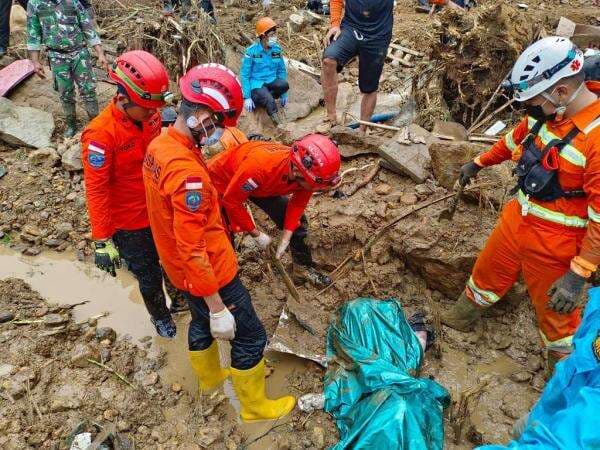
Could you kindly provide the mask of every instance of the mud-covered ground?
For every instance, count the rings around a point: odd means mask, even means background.
[[[0,324],[0,448],[68,448],[67,438],[76,431],[97,433],[114,425],[117,433],[140,448],[282,449],[323,448],[334,443],[338,434],[330,418],[322,412],[307,414],[297,411],[273,428],[256,429],[239,425],[234,404],[222,393],[198,399],[186,358],[173,358],[173,345],[185,347],[185,316],[178,318],[179,338],[171,345],[128,339],[124,329],[117,335],[102,330],[105,319],[69,318],[72,310],[48,304],[20,280],[0,280],[0,313],[12,313],[18,321]],[[421,375],[433,377],[450,390],[456,403],[471,387],[480,392],[469,399],[466,418],[446,411],[446,448],[471,448],[480,442],[506,442],[513,422],[530,408],[544,385],[543,359],[532,310],[522,289],[516,289],[481,321],[474,333],[465,334],[446,328],[438,338],[441,343],[441,359],[428,352]],[[400,299],[408,314],[421,309],[432,319],[436,309],[448,308],[462,288],[470,270],[497,217],[497,209],[475,203],[461,203],[452,224],[437,219],[445,201],[408,216],[380,240],[348,273],[336,280],[336,286],[320,294],[311,286],[298,287],[323,331],[340,303],[358,296],[393,297]],[[90,239],[81,172],[66,172],[56,160],[30,157],[32,150],[9,148],[0,142],[0,163],[8,172],[0,181],[0,238],[8,248],[34,257],[43,251],[59,251],[92,267]],[[351,252],[362,247],[379,228],[414,205],[448,193],[431,180],[419,185],[382,168],[373,180],[350,197],[341,199],[328,194],[315,196],[307,211],[310,223],[310,242],[316,261],[325,270],[332,270]],[[248,238],[239,244],[242,279],[251,292],[255,306],[270,336],[274,334],[288,295],[283,282]],[[413,10],[413,1],[399,0],[396,8],[395,35],[397,42],[428,54],[436,38],[436,24]],[[321,390],[323,369],[315,363],[291,361],[273,354],[268,356],[280,389],[298,395]],[[552,30],[561,14],[581,23],[598,24],[597,12],[586,1],[532,1],[525,14]],[[53,112],[57,122],[56,142],[62,131],[61,113],[50,81],[29,81],[10,96],[13,101]],[[298,34],[283,32],[282,40],[293,58],[318,66],[319,40],[326,26],[317,22]],[[240,28],[252,33],[252,22],[261,13],[258,5],[240,1],[226,7],[217,2],[220,29],[236,30],[226,41],[234,45]],[[325,344],[321,334],[317,339],[296,324],[287,331],[299,346],[316,351]],[[382,87],[385,92],[395,91],[412,72],[386,66]],[[290,15],[292,6],[301,7],[302,1],[274,2],[271,15],[283,22]],[[374,157],[362,156],[344,162],[343,170],[375,162]],[[350,174],[341,190],[346,192],[370,170]],[[114,86],[99,83],[100,99],[105,103],[112,94]],[[124,376],[133,388],[102,367],[87,362],[89,358],[104,364]],[[277,232],[260,212],[255,214],[260,224],[275,236]],[[352,82],[356,80],[356,67],[351,66],[340,78]],[[69,286],[68,274],[50,282]],[[462,427],[463,441],[455,443],[456,430]],[[126,297],[110,300],[128,302]]]

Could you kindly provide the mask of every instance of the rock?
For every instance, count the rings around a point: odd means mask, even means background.
[[[68,322],[68,318],[59,314],[53,313],[54,314],[49,314],[44,317],[44,323],[47,325],[52,326],[56,326],[64,324]]]
[[[307,24],[307,22],[305,19],[303,14],[293,13],[294,14],[290,14],[288,21],[293,31],[298,32],[302,30]]]
[[[0,139],[11,145],[18,146],[24,146],[36,148],[43,148],[52,146],[51,138],[54,128],[54,120],[50,113],[34,108],[23,106],[18,106],[10,100],[4,97],[0,97]]]
[[[34,225],[30,224],[28,224],[23,227],[22,232],[30,235],[35,237],[39,236],[43,233],[42,232],[39,228]]]
[[[154,429],[153,429],[151,433],[151,437],[156,441],[157,441],[161,444],[165,443],[170,437],[171,433],[163,427],[159,427]]]
[[[285,292],[281,289],[277,287],[274,287],[272,291],[273,296],[278,300],[281,301],[285,300],[287,296]]]
[[[324,431],[322,427],[314,427],[312,430],[312,441],[315,446],[319,449],[321,449],[325,448],[325,446]]]
[[[12,312],[8,311],[2,311],[4,312],[0,312],[0,323],[5,323],[10,321],[14,319],[16,317],[15,316]]]
[[[405,205],[412,205],[416,204],[418,200],[417,196],[413,193],[403,193],[400,198],[400,202]]]
[[[0,379],[9,375],[14,371],[16,367],[12,365],[4,363],[0,363]]]
[[[198,430],[197,435],[197,441],[199,445],[203,448],[210,448],[211,444],[212,444],[220,437],[222,432],[220,427],[203,427]]]
[[[466,128],[461,124],[456,122],[436,120],[432,132],[433,135],[439,135],[445,137],[451,137],[458,141],[467,141],[468,135]]]
[[[532,375],[530,372],[524,371],[518,371],[520,372],[513,373],[510,377],[513,381],[521,383],[528,382],[532,379]]]
[[[52,147],[48,147],[32,151],[28,157],[30,162],[35,165],[40,165],[47,168],[54,167],[60,162],[60,156],[56,150]]]
[[[22,254],[28,256],[36,256],[40,254],[41,253],[41,249],[38,247],[28,247],[22,251]]]
[[[392,187],[388,184],[384,183],[379,185],[375,188],[375,193],[379,195],[386,195],[390,193],[392,189]]]
[[[72,201],[76,198],[78,194],[75,192],[71,192],[64,198],[68,201]]]
[[[130,430],[131,428],[131,424],[124,420],[119,420],[116,425],[117,429],[117,431],[121,432],[125,432]]]
[[[79,141],[78,141],[69,145],[62,151],[61,156],[61,161],[62,167],[66,170],[70,172],[74,172],[78,171],[83,170],[81,159],[81,151]]]
[[[418,196],[425,197],[430,195],[434,193],[434,189],[430,186],[427,184],[417,184],[415,187],[415,192]]]
[[[111,422],[114,421],[115,417],[117,416],[117,412],[111,409],[108,409],[104,411],[103,414],[104,419]]]
[[[74,230],[73,229],[73,225],[71,223],[67,222],[61,222],[55,226],[55,229],[57,236],[58,239],[66,239],[69,237],[69,233]]]
[[[98,350],[87,344],[76,344],[71,352],[71,356],[70,360],[71,364],[77,367],[85,367],[89,365],[88,359],[99,360],[99,355]]]
[[[143,377],[142,381],[142,385],[145,386],[151,386],[157,383],[159,378],[159,377],[158,373],[154,372],[150,372]]]
[[[64,396],[60,395],[55,397],[51,402],[50,407],[50,412],[58,412],[70,410],[74,409],[78,409],[81,407],[82,403],[80,399],[74,396]]]
[[[142,435],[148,435],[150,432],[149,428],[147,426],[143,425],[142,425],[138,427],[137,432]]]
[[[22,397],[26,392],[26,388],[25,384],[16,380],[12,379],[6,379],[0,383],[0,388],[8,392],[13,399],[18,399]]]
[[[49,238],[48,238],[43,241],[45,245],[52,248],[57,247],[61,244],[62,241],[57,239]]]
[[[173,383],[171,386],[171,390],[176,393],[178,393],[182,391],[182,385],[178,383]]]
[[[461,166],[472,159],[477,155],[487,150],[488,146],[471,142],[455,141],[445,141],[443,142],[433,142],[429,147],[429,151],[433,173],[439,184],[449,190],[453,190],[455,182],[458,178]],[[479,173],[478,180],[484,183],[489,183],[490,187],[481,190],[486,200],[490,200],[496,205],[509,199],[505,195],[505,191],[509,191],[516,182],[512,176],[512,164],[506,163],[486,168]],[[479,190],[475,192],[466,192],[464,197],[478,198]]]
[[[96,329],[95,336],[98,341],[102,341],[107,339],[114,342],[116,339],[116,334],[115,330],[109,327],[100,327]]]
[[[528,360],[527,367],[528,365],[528,370],[532,372],[536,372],[543,368],[543,362],[542,358],[538,355],[529,355]]]
[[[431,161],[428,149],[427,144],[423,142],[410,142],[410,129],[418,130],[416,125],[411,125],[408,130],[409,143],[405,143],[406,131],[400,131],[380,149],[379,154],[392,168],[392,170],[409,177],[417,183],[423,183],[431,174],[429,169]],[[418,141],[424,141],[425,139],[420,137]]]
[[[340,153],[344,158],[348,158],[365,154],[378,154],[380,147],[384,146],[387,140],[381,137],[373,135],[368,136],[358,133],[358,131],[338,124],[329,131],[329,137],[338,143]]]

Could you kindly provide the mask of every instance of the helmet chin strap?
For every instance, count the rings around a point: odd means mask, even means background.
[[[581,83],[577,89],[573,93],[569,99],[563,104],[555,100],[551,95],[546,92],[542,92],[541,95],[554,106],[556,107],[555,113],[556,117],[556,120],[561,121],[563,118],[567,108],[575,99],[579,94],[585,83]]]

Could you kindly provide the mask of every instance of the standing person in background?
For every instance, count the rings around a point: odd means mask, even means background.
[[[190,15],[191,4],[192,0],[163,0],[163,14],[166,16],[170,16],[174,14],[176,8],[180,9],[184,20],[191,19]],[[210,16],[214,23],[216,21],[214,11],[214,7],[211,0],[199,0],[198,3],[199,8]]]
[[[269,17],[263,17],[256,22],[256,35],[259,40],[247,48],[243,57],[240,72],[245,107],[247,111],[251,112],[257,107],[264,107],[274,124],[279,124],[282,120],[279,114],[276,98],[283,109],[287,106],[289,85],[287,81],[287,73],[281,47],[277,41],[277,25],[274,20]]]
[[[0,0],[0,58],[6,54],[9,44],[10,30],[10,21],[11,9],[13,4],[13,0]],[[19,5],[25,10],[27,10],[27,0],[17,0]]]
[[[114,69],[110,71],[110,78],[117,83],[117,92],[114,98],[100,114],[88,124],[81,137],[82,159],[88,209],[94,246],[96,266],[114,276],[122,258],[126,261],[129,270],[136,276],[144,303],[158,334],[163,337],[172,338],[176,333],[176,326],[166,305],[161,267],[149,224],[142,174],[142,167],[148,144],[161,132],[161,120],[158,108],[164,106],[169,83],[167,72],[161,62],[148,52],[137,50],[124,53],[117,58]]]
[[[321,83],[322,83],[327,114],[323,124],[316,130],[320,132],[326,132],[338,123],[336,104],[338,86],[337,75],[350,60],[358,55],[359,60],[359,87],[362,97],[360,119],[364,121],[370,121],[376,106],[379,83],[392,34],[394,0],[330,0],[330,28],[325,38],[326,47],[323,55]],[[359,129],[361,133],[366,133],[366,126],[361,124]]]
[[[29,0],[27,11],[27,50],[39,77],[45,78],[45,72],[39,57],[42,46],[46,47],[49,61],[54,79],[55,88],[59,93],[66,119],[65,137],[72,137],[77,131],[75,96],[75,83],[77,85],[90,120],[98,115],[98,103],[96,95],[96,83],[91,56],[86,46],[92,46],[96,51],[99,63],[108,73],[109,67],[101,43],[88,13],[78,0]]]

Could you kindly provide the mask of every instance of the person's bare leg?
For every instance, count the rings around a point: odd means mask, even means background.
[[[362,121],[370,121],[376,106],[377,100],[377,91],[366,94],[363,94],[361,102],[361,112],[360,117]],[[361,123],[359,130],[362,134],[366,133],[366,126]]]
[[[338,88],[337,73],[337,61],[330,58],[324,58],[322,64],[322,68],[321,83],[323,88],[324,98],[328,119],[333,123],[337,123],[337,119],[336,104]]]

